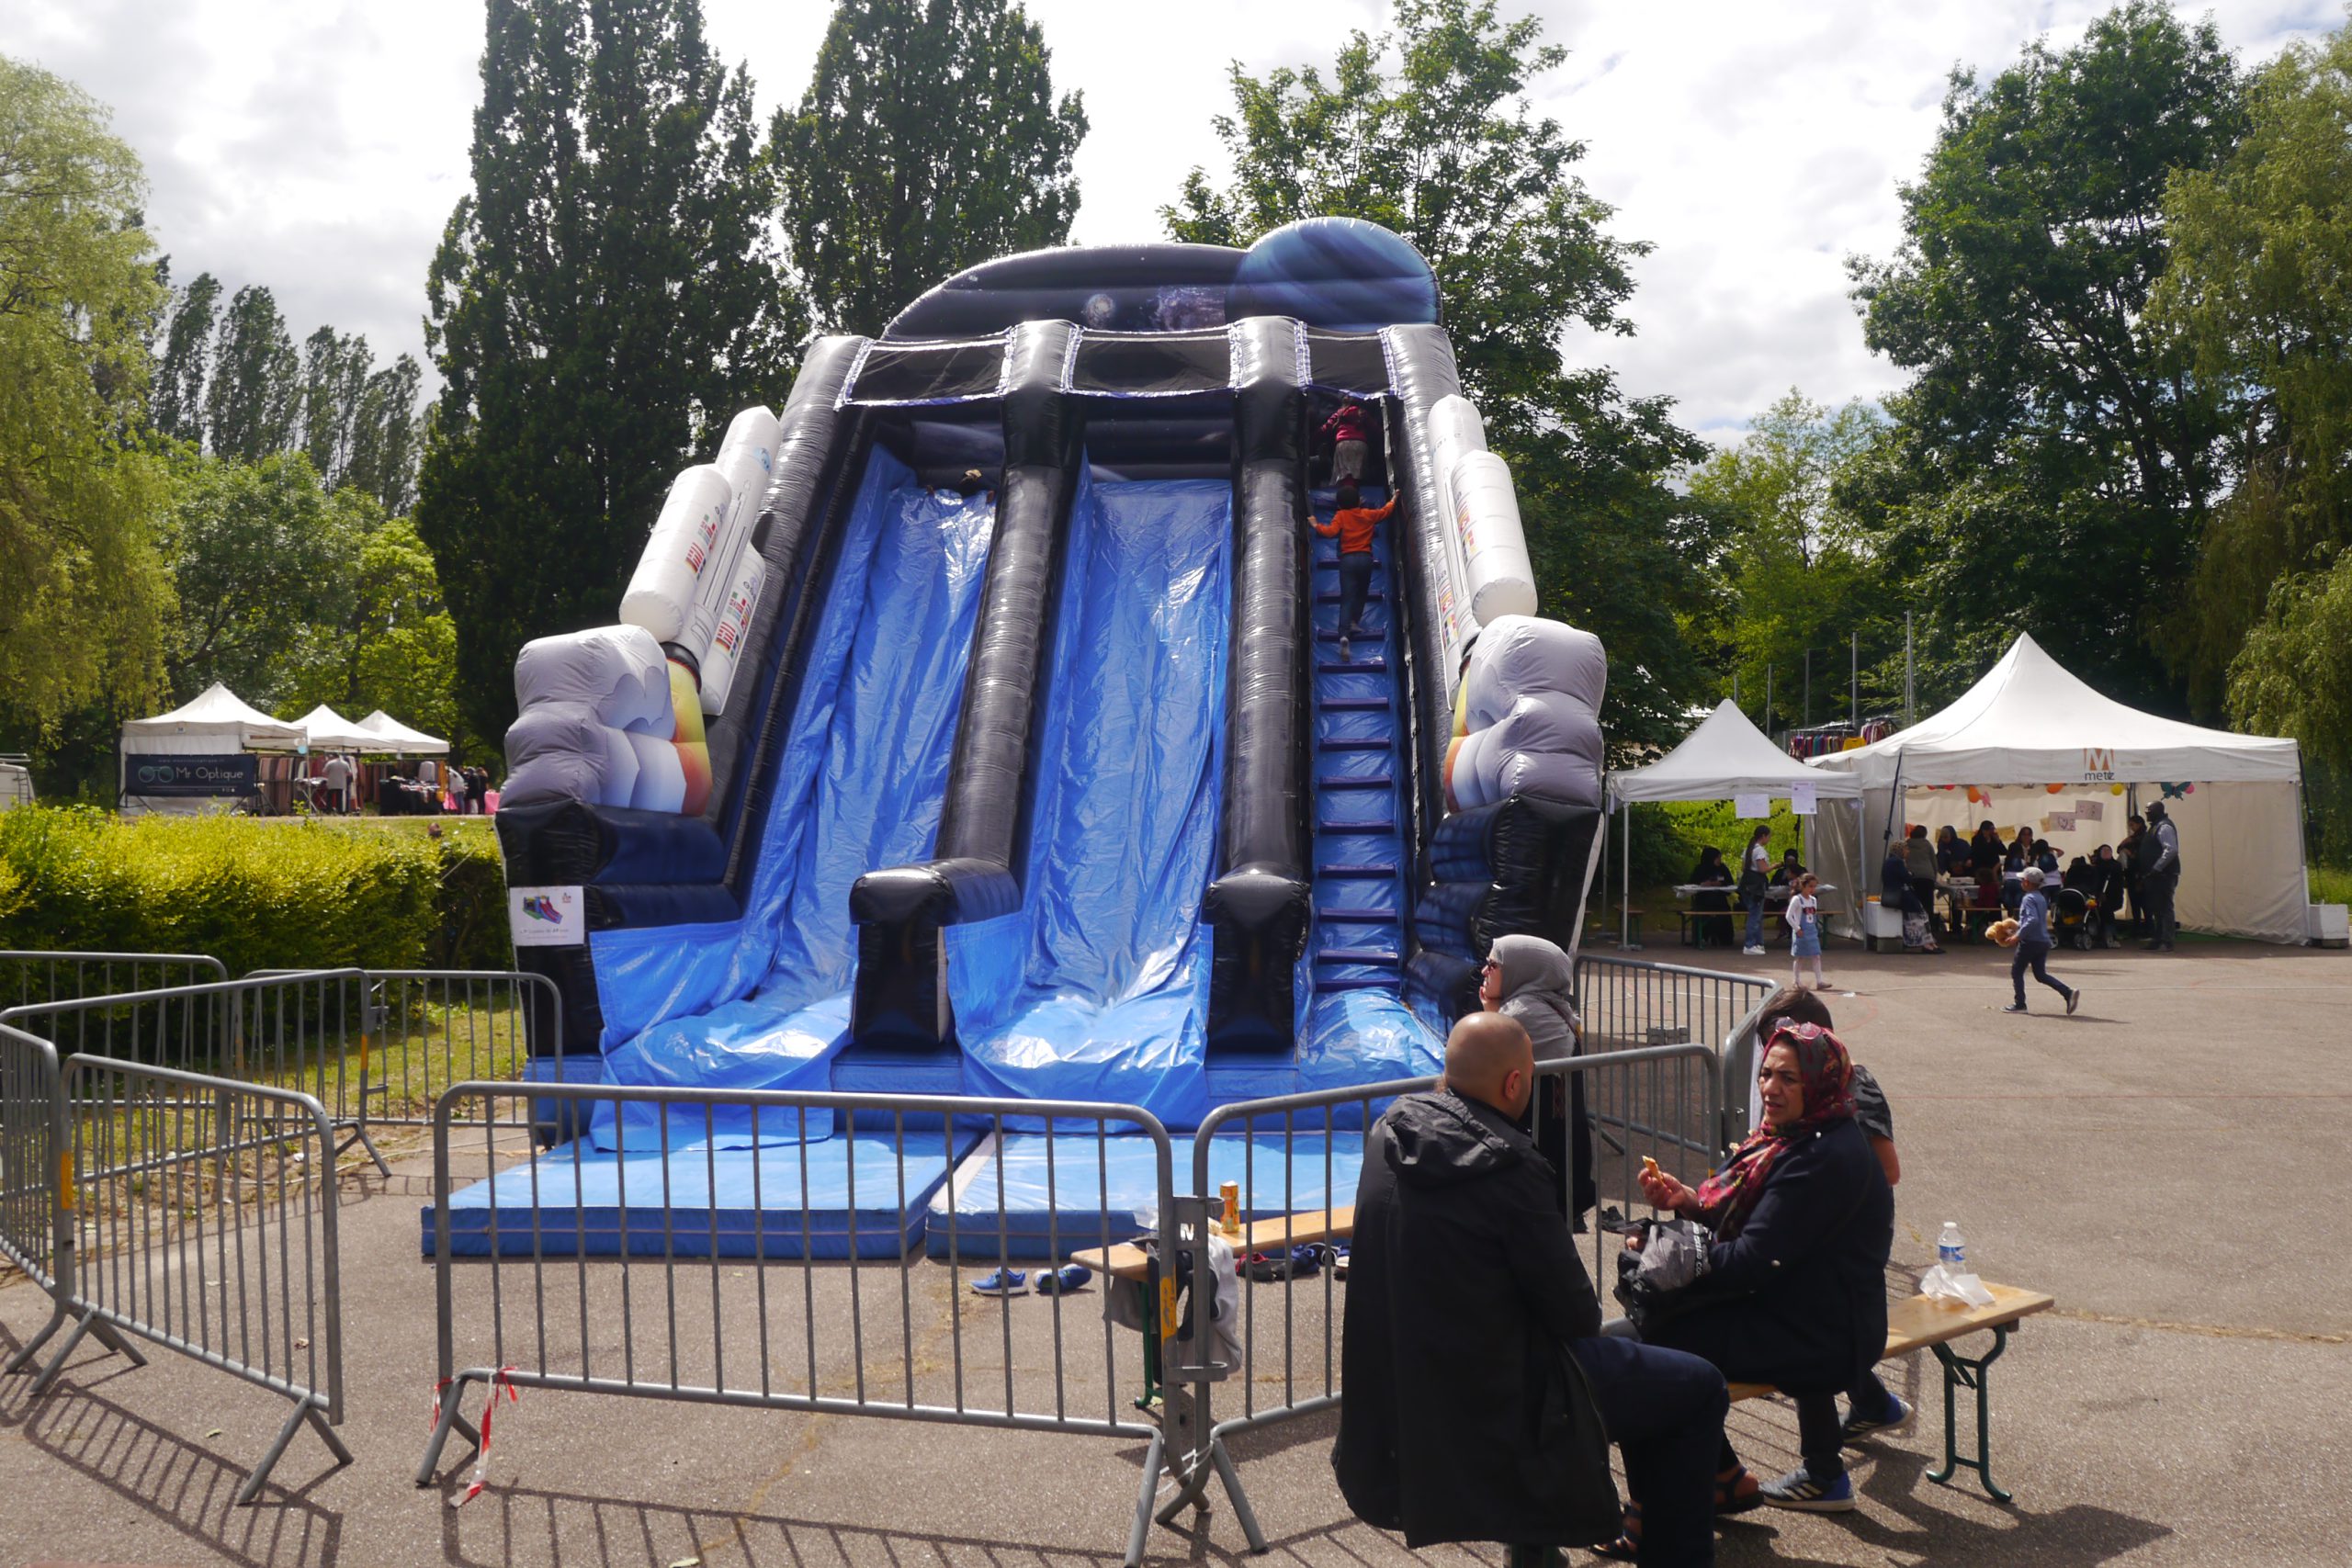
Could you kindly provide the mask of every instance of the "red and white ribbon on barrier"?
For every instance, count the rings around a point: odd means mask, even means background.
[[[482,1415],[477,1455],[470,1483],[464,1493],[450,1503],[452,1508],[461,1507],[480,1494],[486,1485],[487,1461],[491,1447],[493,1417],[502,1387],[509,1402],[519,1403],[519,1393],[511,1382],[512,1366],[499,1368],[493,1375]],[[457,1379],[444,1379],[435,1386],[432,1420],[437,1429],[443,1409],[442,1397]]]

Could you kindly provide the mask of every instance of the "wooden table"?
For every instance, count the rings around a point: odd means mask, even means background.
[[[1928,1472],[1928,1480],[1947,1484],[1960,1468],[1975,1469],[1987,1494],[2003,1504],[2012,1501],[2012,1495],[1993,1482],[1989,1473],[1989,1408],[1985,1371],[2005,1350],[2009,1329],[2025,1317],[2052,1309],[2055,1299],[2043,1292],[1985,1282],[1994,1302],[1982,1307],[1917,1295],[1890,1306],[1887,1346],[1881,1359],[1892,1359],[1926,1348],[1934,1352],[1944,1371],[1944,1460],[1939,1469]],[[1957,1448],[1955,1391],[1962,1387],[1974,1391],[1976,1408],[1976,1457],[1961,1458]],[[1989,1331],[1995,1337],[1991,1349],[1980,1358],[1966,1358],[1951,1349],[1951,1342],[1971,1333]],[[1729,1386],[1733,1402],[1770,1396],[1779,1392],[1770,1384],[1733,1382]]]

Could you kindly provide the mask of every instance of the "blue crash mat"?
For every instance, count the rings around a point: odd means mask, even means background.
[[[931,1197],[924,1243],[929,1256],[975,1261],[1042,1259],[1126,1239],[1157,1224],[1157,1160],[1148,1137],[1017,1134],[986,1139],[958,1165],[954,1180]],[[1239,1184],[1244,1219],[1253,1220],[1354,1202],[1363,1137],[1360,1132],[1310,1133],[1302,1127],[1292,1141],[1288,1171],[1280,1132],[1216,1137],[1211,1145],[1210,1192],[1229,1180]],[[1184,1137],[1173,1146],[1175,1190],[1191,1190],[1193,1141]]]
[[[477,1258],[493,1255],[506,1257],[658,1257],[798,1259],[900,1258],[922,1238],[929,1201],[943,1188],[953,1163],[944,1134],[908,1134],[904,1154],[888,1134],[863,1132],[817,1142],[746,1149],[709,1147],[621,1155],[576,1141],[539,1153],[535,1159],[451,1194],[452,1255]],[[434,1255],[433,1209],[421,1210],[422,1252]],[[980,1134],[959,1131],[952,1147],[956,1160],[967,1156]]]

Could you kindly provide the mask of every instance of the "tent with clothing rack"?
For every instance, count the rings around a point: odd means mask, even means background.
[[[1813,768],[1781,750],[1731,700],[1725,699],[1668,753],[1645,767],[1611,773],[1608,783],[1609,802],[1617,809],[1629,844],[1630,807],[1634,803],[1709,802],[1752,796],[1795,799],[1800,795],[1860,804],[1861,781]],[[1620,854],[1625,864],[1621,910],[1624,940],[1630,940],[1630,919],[1622,910],[1630,898],[1630,858]],[[1849,830],[1839,841],[1859,842],[1859,830]]]
[[[372,739],[367,749],[371,752],[405,758],[447,756],[450,748],[447,741],[424,733],[390,717],[382,709],[377,709],[358,722],[356,728]]]
[[[2183,928],[2300,944],[2311,932],[2303,849],[2301,761],[2297,741],[2211,729],[2139,711],[2105,696],[2065,670],[2028,635],[2020,634],[2001,660],[1970,690],[1939,712],[1872,745],[1820,758],[1810,766],[1822,776],[1852,778],[1863,790],[1860,839],[1840,861],[1880,852],[1912,824],[1955,827],[1962,838],[1988,817],[2006,839],[2030,825],[2070,857],[2124,837],[2125,817],[2161,796],[2180,834],[2183,873],[2175,905]],[[1868,888],[1859,885],[1832,900],[1855,916]],[[1844,831],[1835,820],[1824,823],[1824,840]]]

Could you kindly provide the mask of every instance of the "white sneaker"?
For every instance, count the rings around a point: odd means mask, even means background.
[[[1743,948],[1743,955],[1754,957],[1768,956],[1768,951],[1765,947],[1758,945],[1750,945]]]

